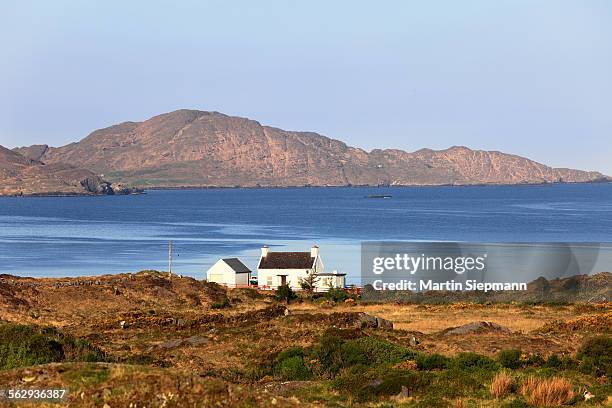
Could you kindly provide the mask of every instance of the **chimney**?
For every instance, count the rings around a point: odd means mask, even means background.
[[[261,249],[261,257],[265,258],[267,256],[269,249],[270,248],[266,245],[263,245]]]
[[[319,254],[319,247],[317,245],[313,245],[311,248],[311,257],[316,258]]]

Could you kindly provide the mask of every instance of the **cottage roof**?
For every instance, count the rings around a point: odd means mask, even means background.
[[[311,252],[268,252],[266,256],[261,258],[258,268],[261,269],[312,269],[316,258],[311,256]]]

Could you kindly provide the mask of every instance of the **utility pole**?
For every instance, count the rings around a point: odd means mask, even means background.
[[[172,275],[172,257],[173,245],[172,241],[169,241],[168,248],[168,267],[169,277],[173,276]]]

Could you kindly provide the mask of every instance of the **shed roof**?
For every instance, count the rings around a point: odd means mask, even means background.
[[[223,261],[228,265],[237,273],[250,273],[251,271],[248,267],[241,262],[238,258],[224,258]]]

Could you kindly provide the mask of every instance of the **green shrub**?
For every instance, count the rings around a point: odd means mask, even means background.
[[[419,354],[416,358],[416,362],[418,370],[424,370],[445,369],[450,366],[450,360],[449,358],[439,354],[434,353],[432,354]]]
[[[502,367],[513,369],[518,369],[521,365],[521,351],[516,349],[512,349],[508,350],[502,350],[498,355],[498,360]]]
[[[322,374],[334,375],[344,366],[342,361],[341,348],[345,340],[339,337],[329,335],[325,336],[322,336],[312,350],[313,357],[318,360]]]
[[[323,336],[313,348],[312,352],[313,356],[317,359],[324,374],[333,376],[342,369],[358,365],[368,366],[373,365],[391,365],[412,358],[416,355],[413,351],[374,336],[346,340],[335,336]]]
[[[299,347],[292,347],[279,353],[275,361],[273,373],[276,378],[283,380],[306,380],[311,378],[312,374],[309,368],[305,365],[304,358],[304,350]]]
[[[450,398],[456,398],[469,396],[472,397],[488,398],[490,394],[488,385],[492,380],[498,367],[492,359],[494,368],[481,363],[482,367],[474,366],[457,368],[454,358],[451,362],[451,367],[447,370],[429,372],[436,375],[437,394]]]
[[[105,358],[103,352],[85,340],[72,338],[53,328],[43,328],[33,325],[8,324],[0,324],[0,369],[7,369],[63,361],[101,361]]]
[[[456,368],[461,370],[466,369],[473,369],[496,370],[498,366],[497,362],[490,358],[486,356],[475,353],[469,352],[460,353],[452,359],[452,365]]]
[[[606,336],[598,336],[586,340],[581,347],[576,355],[576,359],[580,361],[579,368],[581,372],[597,376],[601,376],[612,377],[612,337]]]
[[[544,365],[545,361],[543,357],[539,354],[531,354],[525,361],[525,365],[535,367],[540,367]]]
[[[359,402],[375,400],[380,401],[380,397],[396,395],[404,388],[409,396],[416,398],[417,405],[409,405],[422,407],[435,406],[448,406],[450,400],[461,398],[467,398],[486,399],[490,398],[488,386],[486,386],[491,380],[493,372],[483,369],[474,369],[470,371],[461,370],[454,368],[438,371],[412,371],[396,369],[386,366],[372,366],[356,365],[349,368],[341,370],[331,382],[332,387],[342,393],[351,395],[355,402]]]
[[[379,368],[371,368],[367,366],[360,365],[356,365],[345,370],[331,382],[332,387],[344,393],[351,395],[356,402],[361,402],[368,401],[382,397],[396,395],[402,391],[402,387],[405,387],[410,395],[417,391],[425,388],[430,382],[429,378],[409,371]]]
[[[369,336],[347,341],[346,343],[351,345],[352,352],[358,352],[364,355],[370,364],[396,364],[404,360],[413,359],[416,355],[416,353],[404,347],[374,336]]]
[[[562,370],[573,369],[577,367],[577,362],[568,356],[564,356],[560,357],[552,353],[547,359],[543,367],[558,370]]]
[[[339,288],[330,288],[326,293],[325,291],[324,298],[326,299],[335,302],[343,302],[347,299],[351,298],[355,298],[354,297],[348,294],[343,290]]]
[[[345,341],[341,346],[339,350],[338,360],[341,367],[350,367],[356,365],[367,365],[374,362],[369,360],[368,356],[361,344],[354,341]]]
[[[231,305],[228,298],[224,298],[223,300],[218,302],[214,302],[211,304],[211,308],[214,309],[222,309],[230,307]]]
[[[311,378],[312,374],[310,370],[305,365],[303,357],[298,356],[294,356],[283,360],[276,365],[274,369],[274,376],[281,380],[291,380],[289,381],[306,380]]]
[[[561,368],[562,366],[562,362],[560,358],[555,354],[551,354],[547,359],[545,365],[546,367],[551,368]]]
[[[603,355],[612,355],[612,337],[606,336],[599,336],[590,338],[583,342],[576,356],[582,356],[597,357]]]
[[[287,285],[281,285],[276,289],[275,294],[275,299],[278,301],[283,301],[288,303],[292,300],[296,299],[298,297],[297,296],[291,288]]]

